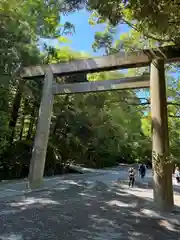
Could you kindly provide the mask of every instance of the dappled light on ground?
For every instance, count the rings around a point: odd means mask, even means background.
[[[50,188],[28,193],[9,200],[0,202],[0,218],[1,230],[0,239],[5,239],[17,240],[14,236],[20,236],[22,240],[30,239],[47,240],[91,240],[142,240],[153,239],[174,240],[180,238],[180,217],[179,210],[180,204],[176,206],[176,213],[167,214],[158,212],[153,205],[152,196],[152,190],[150,187],[144,188],[142,182],[137,181],[136,186],[132,189],[125,184],[125,173],[116,174],[112,176],[113,172],[111,170],[111,177],[107,174],[95,175],[91,175],[94,177],[87,177],[88,175],[75,176],[70,179],[60,179],[56,178],[56,182]],[[122,184],[121,178],[124,179]],[[108,180],[113,178],[113,181]],[[176,191],[179,191],[177,186]]]
[[[27,198],[22,201],[14,203],[10,203],[10,206],[15,207],[22,206],[26,206],[34,204],[40,204],[44,205],[51,204],[60,204],[56,201],[54,201],[50,199],[42,198],[37,198],[31,197],[33,198]]]
[[[0,235],[0,239],[3,240],[23,240],[23,239],[22,235],[16,234],[8,234],[6,235],[2,236],[4,235]]]
[[[135,207],[136,204],[131,203],[133,204],[128,204],[117,200],[113,200],[106,203],[110,206],[126,207]]]

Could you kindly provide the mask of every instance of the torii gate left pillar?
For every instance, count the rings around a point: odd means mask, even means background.
[[[44,79],[44,82],[42,96],[41,102],[39,110],[39,115],[37,127],[35,140],[33,149],[32,154],[28,179],[28,187],[32,189],[40,187],[42,184],[46,155],[50,127],[53,104],[54,97],[52,93],[52,86],[54,79],[53,73],[51,69],[49,68],[46,72]]]

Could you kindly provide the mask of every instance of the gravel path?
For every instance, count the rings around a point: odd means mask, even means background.
[[[180,205],[179,186],[176,186],[175,200],[176,200],[176,209],[179,213],[166,215],[153,210],[152,199],[152,189],[148,189],[148,184],[151,180],[151,173],[143,183],[138,178],[136,187],[130,190],[125,182],[127,175],[125,170],[116,169],[104,171],[97,173],[93,173],[52,178],[48,180],[48,187],[35,192],[26,192],[21,189],[24,183],[4,185],[0,187],[4,192],[7,185],[9,190],[14,190],[14,194],[5,199],[5,195],[0,197],[0,240],[86,240],[90,239],[95,240],[143,240],[154,239],[171,240],[180,239]],[[15,194],[17,190],[19,194]]]

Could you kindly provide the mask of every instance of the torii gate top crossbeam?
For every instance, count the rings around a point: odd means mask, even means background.
[[[63,76],[72,74],[77,73],[88,73],[104,71],[120,69],[139,67],[148,66],[152,59],[159,58],[163,58],[166,63],[180,61],[180,47],[174,46],[167,46],[165,47],[143,50],[132,52],[122,52],[112,55],[100,57],[81,60],[72,61],[68,63],[61,63],[46,65],[32,66],[23,68],[20,73],[21,77],[26,78],[41,77],[45,75],[45,73],[50,66],[54,75],[59,76]]]

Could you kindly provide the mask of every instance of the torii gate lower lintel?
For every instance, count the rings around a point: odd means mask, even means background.
[[[63,95],[64,94],[83,93],[94,92],[111,91],[120,89],[145,88],[149,88],[150,83],[149,79],[149,75],[147,75],[136,77],[127,78],[116,80],[109,80],[89,82],[84,82],[69,84],[60,84],[56,83],[53,73],[51,68],[48,68],[44,78],[44,83],[41,102],[39,112],[39,116],[34,146],[32,153],[32,157],[30,166],[29,177],[29,188],[36,188],[41,186],[43,179],[44,170],[46,154],[50,126],[54,95],[59,94]]]
[[[54,76],[60,75],[61,76],[74,73],[86,72],[86,73],[98,71],[118,69],[133,67],[150,65],[150,82],[151,104],[152,128],[152,154],[153,172],[154,194],[154,198],[156,205],[164,209],[171,208],[173,205],[172,185],[172,170],[171,165],[167,159],[169,152],[168,127],[167,112],[165,74],[164,67],[165,62],[179,61],[180,57],[180,50],[170,46],[158,49],[141,51],[140,53],[116,54],[111,56],[107,56],[99,58],[83,60],[79,60],[68,63],[58,64],[54,64],[47,66],[38,66],[22,69],[21,76],[25,78],[29,78],[37,76],[44,76],[44,84],[42,98],[39,113],[39,117],[36,135],[30,167],[29,178],[29,188],[37,188],[42,184],[48,140],[52,109],[53,105],[53,98],[54,94],[69,94],[75,92],[82,92],[103,91],[119,89],[134,88],[140,88],[149,87],[149,77],[145,76],[126,79],[122,80],[104,81],[100,81],[92,83],[79,83],[60,85],[55,82]],[[167,192],[167,186],[171,190]]]

